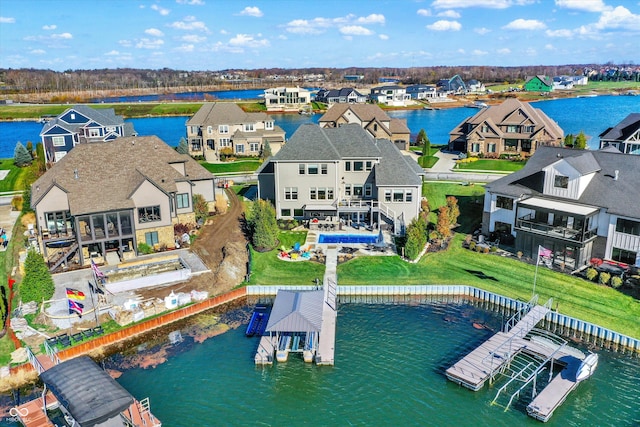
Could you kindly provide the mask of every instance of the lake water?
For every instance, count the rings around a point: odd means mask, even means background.
[[[566,134],[571,133],[575,135],[582,131],[589,137],[588,144],[591,149],[597,149],[599,145],[599,134],[608,128],[614,126],[632,112],[640,112],[640,96],[599,96],[592,98],[572,98],[535,102],[533,106],[540,109],[559,124]],[[414,138],[421,129],[425,129],[432,143],[438,145],[447,144],[450,131],[462,121],[476,113],[475,109],[461,107],[441,110],[410,110],[389,112],[390,117],[405,118]],[[172,146],[177,146],[181,138],[186,136],[186,123],[188,117],[160,117],[127,119],[141,136],[156,135]],[[16,143],[20,141],[25,145],[28,140],[36,144],[40,139],[39,135],[43,124],[32,122],[0,122],[0,158],[12,158]],[[302,123],[317,123],[321,115],[273,114],[275,124],[283,128],[289,138]]]
[[[246,338],[243,334],[246,324],[198,344],[183,331],[184,343],[174,346],[166,344],[142,351],[169,354],[166,362],[152,369],[127,369],[117,381],[139,399],[150,396],[152,412],[167,426],[261,425],[366,426],[430,425],[437,426],[538,426],[543,425],[526,415],[526,402],[520,401],[507,411],[491,402],[504,379],[475,393],[446,380],[445,369],[494,333],[490,329],[474,329],[473,322],[484,324],[494,330],[500,328],[502,317],[467,305],[442,304],[390,305],[341,304],[338,313],[335,367],[306,364],[299,357],[291,356],[288,362],[264,367],[254,365],[253,358],[258,338]],[[637,426],[640,421],[640,407],[637,390],[640,379],[640,365],[637,359],[601,350],[598,369],[592,378],[579,385],[552,417],[550,425],[575,426]],[[127,366],[140,355],[131,354],[106,360],[107,367]]]

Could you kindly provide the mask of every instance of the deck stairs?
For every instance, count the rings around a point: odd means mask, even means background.
[[[50,264],[49,271],[54,272],[57,268],[71,257],[77,251],[79,247],[77,241],[75,243],[62,252],[57,254],[49,260]]]

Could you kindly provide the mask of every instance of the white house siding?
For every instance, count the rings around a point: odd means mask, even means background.
[[[578,172],[566,162],[562,161],[543,169],[545,172],[544,195],[548,196],[552,196],[565,198],[578,199],[580,195],[580,189],[579,180],[580,176]],[[566,189],[557,187],[554,186],[556,176],[564,176],[568,177],[568,185]]]
[[[606,260],[612,258],[613,247],[629,251],[636,252],[636,260],[635,265],[640,266],[640,236],[616,232],[616,227],[617,219],[621,217],[614,215],[609,215],[608,233],[609,237],[607,240],[605,255]],[[632,220],[637,221],[637,219],[633,219]]]

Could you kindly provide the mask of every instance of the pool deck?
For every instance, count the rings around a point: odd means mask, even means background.
[[[333,231],[329,230],[309,230],[305,228],[308,232],[303,247],[309,250],[320,249],[325,254],[330,247],[334,247],[338,249],[345,247],[357,249],[359,253],[366,255],[392,255],[396,254],[393,238],[389,231],[383,230],[382,233],[385,245],[377,248],[373,249],[371,244],[361,243],[318,243],[320,234],[338,234],[361,235],[377,235],[380,230],[375,228],[372,232],[361,227],[357,229],[350,226],[343,225],[341,229],[337,229]]]

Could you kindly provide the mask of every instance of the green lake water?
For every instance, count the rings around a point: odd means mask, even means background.
[[[446,380],[444,370],[498,330],[503,320],[501,315],[460,304],[386,305],[343,304],[339,306],[335,361],[334,367],[306,364],[293,354],[287,362],[263,367],[254,365],[253,357],[258,340],[244,337],[244,325],[198,344],[186,335],[182,344],[161,346],[169,353],[168,360],[155,368],[126,370],[118,381],[138,399],[150,396],[152,412],[167,426],[350,426],[395,426],[402,425],[431,426],[540,426],[544,425],[526,415],[524,399],[507,411],[491,402],[504,379],[475,393]],[[640,426],[640,359],[601,350],[599,367],[593,377],[579,385],[546,425],[559,426]],[[107,368],[122,366],[131,356],[118,356],[106,361]],[[247,318],[248,310],[235,312],[236,317]],[[486,325],[489,329],[475,329],[473,322]],[[158,352],[160,347],[147,347],[146,352]]]

